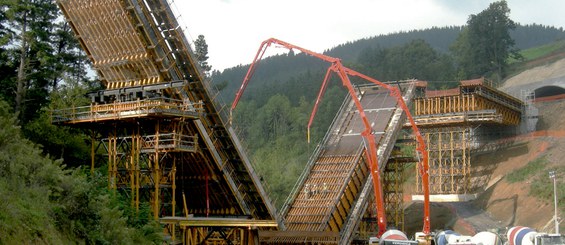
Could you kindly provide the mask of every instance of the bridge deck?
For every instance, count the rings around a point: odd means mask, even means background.
[[[340,237],[334,241],[350,243],[353,231],[360,221],[369,201],[368,197],[372,196],[372,185],[368,166],[365,160],[363,139],[360,134],[365,128],[350,97],[347,97],[324,139],[314,154],[294,190],[281,211],[284,221],[285,232],[303,231],[305,235],[309,232],[340,232]],[[373,86],[359,87],[361,93],[360,100],[374,132],[374,136],[378,146],[380,168],[384,167],[393,144],[396,139],[396,134],[402,126],[403,114],[395,98],[390,96],[389,91]],[[284,232],[277,238],[269,237],[263,241],[274,241],[290,243],[297,242],[309,238],[297,236],[285,236]],[[412,94],[413,88],[411,84],[403,89],[408,88],[408,99]]]

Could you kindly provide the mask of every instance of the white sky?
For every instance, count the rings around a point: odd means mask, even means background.
[[[180,21],[189,39],[195,40],[200,34],[204,35],[208,45],[209,63],[216,71],[242,64],[249,64],[254,57],[262,41],[272,37],[318,52],[331,48],[349,41],[400,31],[457,25],[464,25],[470,14],[476,14],[487,8],[491,0],[281,0],[173,0],[173,11],[180,13]],[[535,23],[565,28],[565,0],[507,0],[511,12],[510,19],[522,24],[530,24]],[[266,55],[277,53],[272,48]]]

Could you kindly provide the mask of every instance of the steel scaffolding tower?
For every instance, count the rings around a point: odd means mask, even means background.
[[[53,111],[52,118],[54,123],[77,126],[90,129],[92,137],[91,146],[91,169],[107,166],[109,188],[125,193],[131,200],[132,206],[138,208],[141,202],[150,202],[153,216],[164,224],[173,240],[191,244],[213,241],[220,244],[244,244],[257,238],[257,229],[272,229],[277,227],[276,212],[248,159],[232,127],[225,123],[227,119],[221,102],[217,98],[217,91],[212,87],[197,63],[191,47],[166,0],[58,0],[58,4],[95,69],[105,89],[88,94],[93,102],[88,106]]]

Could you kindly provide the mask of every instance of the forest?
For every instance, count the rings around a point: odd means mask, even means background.
[[[53,0],[27,1],[0,0],[0,243],[39,243],[58,244],[65,243],[130,244],[159,243],[162,239],[160,226],[150,218],[149,207],[142,207],[139,213],[135,213],[126,198],[107,189],[106,171],[103,166],[92,174],[85,170],[89,164],[89,134],[79,129],[51,125],[50,112],[55,109],[68,108],[90,104],[85,93],[103,89],[92,71],[90,63]],[[382,81],[400,80],[413,78],[430,81],[438,87],[454,86],[454,81],[484,76],[500,82],[506,74],[510,59],[520,60],[519,50],[565,39],[564,29],[538,25],[518,25],[508,18],[509,11],[505,1],[494,3],[482,12],[471,16],[466,26],[456,27],[441,27],[375,36],[342,44],[327,50],[325,54],[341,58],[345,65]],[[306,125],[318,90],[328,64],[302,54],[289,53],[266,58],[262,63],[234,115],[234,122],[252,158],[252,162],[278,207],[283,203],[319,140],[323,137],[345,95],[339,81],[332,79],[314,122],[312,144],[306,141]],[[210,72],[210,78],[221,91],[224,101],[231,101],[247,70],[248,65]],[[196,48],[201,65],[209,71],[211,67],[206,62],[206,49]],[[488,35],[481,26],[505,34],[495,39],[485,39]],[[497,50],[488,50],[493,42],[501,42],[509,45],[499,45]],[[205,46],[204,36],[199,37],[200,48]],[[490,13],[498,17],[491,20]]]

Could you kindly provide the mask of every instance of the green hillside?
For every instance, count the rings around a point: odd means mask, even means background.
[[[162,240],[160,226],[151,219],[148,206],[144,207],[137,216],[127,200],[108,189],[105,174],[97,172],[94,176],[88,176],[82,168],[68,168],[62,164],[62,160],[53,160],[43,154],[41,148],[23,137],[20,128],[16,126],[16,117],[8,111],[9,106],[0,100],[0,244],[148,244],[157,244]],[[56,129],[51,132],[59,136],[68,135],[65,129]],[[77,136],[71,136],[63,139],[72,143]]]
[[[545,57],[556,54],[561,53],[565,51],[565,40],[561,40],[556,42],[543,45],[523,50],[520,53],[524,58],[527,61],[534,60],[540,58]]]
[[[510,65],[508,74],[511,76],[519,73],[524,70],[537,66],[550,63],[556,61],[560,59],[565,58],[565,40],[559,40],[554,42],[530,48],[519,51],[523,59],[510,59]]]
[[[384,50],[405,45],[415,40],[422,40],[440,54],[447,54],[458,36],[464,28],[456,25],[456,27],[439,27],[380,35],[353,41],[342,44],[327,50],[323,53],[330,56],[340,58],[347,64],[358,64],[361,56],[368,50]],[[261,61],[261,68],[257,70],[253,80],[262,82],[251,82],[247,88],[251,91],[242,100],[254,99],[254,96],[249,94],[264,93],[273,94],[269,92],[273,86],[283,86],[288,82],[296,79],[308,73],[313,74],[323,74],[328,65],[316,59],[302,54],[289,54],[269,57]],[[565,31],[561,28],[533,24],[531,25],[519,25],[510,33],[516,44],[516,48],[523,50],[548,44],[565,39]],[[213,72],[212,79],[216,84],[222,84],[223,90],[221,91],[226,101],[232,101],[236,91],[239,87],[250,65],[244,65]],[[315,92],[305,95],[308,98],[315,96]],[[375,78],[385,80],[379,74],[375,74]],[[444,80],[440,77],[430,79],[435,81]],[[403,79],[398,77],[392,79]],[[262,103],[267,101],[262,99]]]

